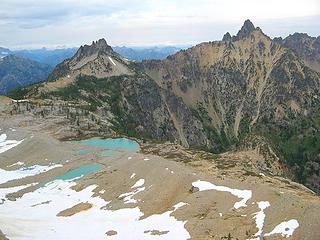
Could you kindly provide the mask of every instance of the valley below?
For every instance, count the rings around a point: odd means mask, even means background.
[[[36,117],[30,114],[19,114],[11,116],[2,115],[0,143],[0,228],[3,234],[0,239],[150,239],[314,239],[318,239],[320,235],[319,227],[320,199],[310,190],[285,178],[275,176],[259,170],[259,152],[255,150],[232,151],[221,154],[214,154],[199,150],[193,150],[174,143],[147,141],[134,138],[130,139],[115,135],[93,131],[84,140],[76,139],[72,134],[74,126],[63,117]],[[1,98],[1,105],[3,112],[15,105],[7,98]]]

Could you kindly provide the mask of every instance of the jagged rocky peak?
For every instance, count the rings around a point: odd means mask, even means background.
[[[113,51],[112,50],[111,46],[108,45],[106,40],[103,38],[96,41],[93,41],[92,45],[91,46],[96,48],[97,49],[104,50],[108,50],[111,51],[109,50]]]
[[[107,44],[107,41],[103,38],[96,41],[93,41],[91,45],[85,45],[80,47],[75,56],[76,58],[80,58],[90,56],[95,54],[99,54],[103,53],[104,54],[113,53],[113,50],[111,46]]]
[[[309,35],[305,33],[301,33],[295,32],[294,34],[290,34],[288,38],[287,36],[287,39],[291,39],[298,40],[306,38],[310,38],[310,37]]]
[[[239,31],[236,36],[233,37],[233,40],[238,40],[248,37],[252,32],[256,30],[256,29],[252,22],[248,19],[244,22],[244,23],[242,27]]]
[[[222,41],[231,41],[232,39],[232,38],[229,32],[228,32],[223,36]]]

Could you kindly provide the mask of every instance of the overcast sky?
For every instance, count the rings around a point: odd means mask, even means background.
[[[142,46],[151,45],[181,45],[190,44],[221,39],[224,33],[228,31],[232,34],[236,34],[244,21],[249,18],[256,26],[260,26],[265,33],[272,37],[279,36],[284,37],[291,33],[298,32],[305,32],[312,36],[320,36],[320,0],[315,0],[0,0],[0,46],[12,48],[30,48],[66,46],[78,46],[103,37],[112,45]]]

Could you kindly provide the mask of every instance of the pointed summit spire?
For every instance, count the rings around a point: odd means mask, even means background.
[[[91,45],[85,45],[80,47],[74,57],[78,61],[80,61],[80,59],[87,57],[91,55],[98,54],[109,54],[113,53],[113,51],[112,47],[108,45],[106,40],[103,38],[97,41],[93,41]]]
[[[106,40],[103,38],[101,39],[100,39],[92,43],[92,45],[90,47],[101,50],[107,50],[109,51],[113,49],[108,45]]]
[[[244,23],[242,27],[239,31],[237,35],[235,36],[234,40],[239,40],[245,38],[251,34],[255,29],[256,31],[256,29],[252,22],[248,19],[244,22]]]

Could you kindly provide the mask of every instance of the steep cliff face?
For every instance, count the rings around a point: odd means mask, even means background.
[[[266,136],[282,158],[292,167],[297,178],[307,183],[310,179],[311,174],[315,180],[308,184],[316,190],[319,177],[319,162],[317,155],[320,151],[319,138],[319,118],[320,74],[309,68],[295,52],[287,48],[278,40],[272,40],[259,29],[254,27],[251,22],[246,21],[244,25],[237,35],[230,38],[229,33],[224,36],[223,41],[203,43],[185,51],[181,51],[163,61],[144,61],[140,67],[162,88],[181,98],[186,105],[200,121],[208,138],[217,139],[217,135],[222,138],[225,145],[241,142],[248,135],[259,135]]]
[[[300,112],[308,108],[305,104],[319,94],[319,74],[313,72],[304,65],[294,53],[268,37],[258,28],[254,28],[246,21],[245,25],[233,39],[220,42],[204,43],[170,57],[163,61],[145,61],[142,65],[147,74],[157,82],[160,87],[171,91],[177,96],[181,97],[188,106],[199,112],[203,110],[208,116],[212,125],[219,132],[224,131],[227,136],[237,138],[246,129],[240,129],[243,127],[247,128],[255,124],[257,120],[283,109],[289,109]]]

